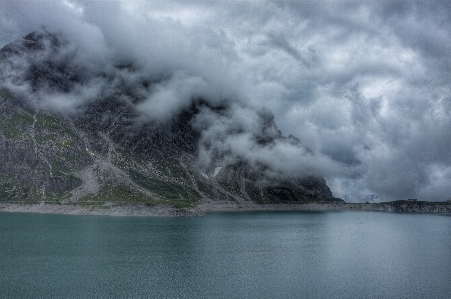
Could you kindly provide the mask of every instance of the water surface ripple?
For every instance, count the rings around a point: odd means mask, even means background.
[[[169,217],[163,218],[141,217],[82,216],[20,213],[0,213],[0,298],[449,298],[451,291],[451,215],[363,212],[344,212],[257,212],[211,213],[203,217]]]

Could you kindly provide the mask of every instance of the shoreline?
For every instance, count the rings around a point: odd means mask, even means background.
[[[13,212],[32,213],[53,214],[76,215],[93,215],[116,216],[151,216],[149,217],[158,216],[198,216],[186,209],[177,208],[167,205],[163,205],[147,206],[143,204],[116,205],[96,206],[81,206],[77,205],[55,204],[42,203],[34,204],[1,203],[0,203],[0,212]]]
[[[161,205],[147,206],[143,204],[115,205],[113,204],[101,206],[86,206],[42,203],[34,204],[0,203],[0,212],[23,212],[53,214],[80,215],[130,216],[148,216],[152,217],[159,216],[202,216],[209,212],[226,212],[249,211],[373,211],[396,212],[448,213],[451,213],[451,203],[447,202],[432,203],[426,202],[396,202],[374,203],[339,203],[341,202],[327,203],[287,204],[257,204],[253,202],[245,203],[239,203],[220,201],[206,201],[192,208],[178,208],[167,205]]]

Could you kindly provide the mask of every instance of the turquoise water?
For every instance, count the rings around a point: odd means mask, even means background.
[[[177,217],[158,218],[54,215],[19,213],[0,213],[0,298],[451,298],[451,216],[432,214],[404,214],[369,212],[239,212],[234,213],[211,213],[204,217],[189,218]]]

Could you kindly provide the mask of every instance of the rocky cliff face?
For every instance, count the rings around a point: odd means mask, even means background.
[[[252,148],[262,151],[281,146],[304,150],[300,142],[292,136],[284,137],[277,128],[271,114],[266,111],[252,112],[253,124],[252,129],[233,121],[219,133],[213,129],[220,122],[226,123],[235,115],[237,104],[220,101],[214,103],[200,97],[193,97],[189,103],[162,121],[148,117],[141,107],[145,101],[147,91],[151,92],[154,85],[165,80],[138,76],[133,65],[117,65],[101,70],[93,70],[81,63],[76,48],[59,35],[42,31],[31,34],[0,49],[0,200],[15,202],[24,201],[75,202],[93,205],[111,201],[123,203],[138,202],[150,204],[165,203],[182,207],[194,205],[202,199],[262,202],[311,202],[333,197],[323,178],[314,174],[284,173],[262,159],[249,159],[253,154],[242,154],[233,148],[226,147],[225,139],[246,137],[245,142],[252,142]]]

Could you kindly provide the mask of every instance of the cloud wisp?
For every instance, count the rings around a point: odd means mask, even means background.
[[[257,163],[266,162],[273,169],[287,173],[322,173],[336,196],[345,197],[350,201],[363,201],[366,194],[378,194],[380,200],[415,198],[427,200],[444,200],[451,196],[451,133],[451,56],[451,6],[445,1],[300,1],[230,2],[182,1],[168,2],[112,1],[2,1],[0,47],[39,28],[62,33],[68,42],[60,59],[72,58],[74,70],[83,75],[68,94],[53,90],[46,90],[47,100],[41,105],[67,111],[108,92],[114,92],[114,86],[133,86],[134,96],[142,99],[135,109],[155,120],[163,121],[188,106],[194,98],[204,98],[214,107],[227,101],[229,108],[220,115],[213,111],[203,111],[194,124],[204,131],[202,138],[205,163],[211,159],[211,150],[229,152]],[[264,112],[264,106],[275,114],[275,121],[284,135],[294,134],[305,147],[291,147],[287,141],[264,148],[256,146],[251,137],[264,127],[258,121]],[[2,69],[2,76],[8,75],[11,82],[18,83],[20,78],[13,78],[18,69]],[[101,80],[98,74],[108,74],[115,82]],[[227,135],[228,130],[238,130],[241,134]],[[25,94],[28,87],[16,84]],[[112,65],[125,67],[112,69]]]

